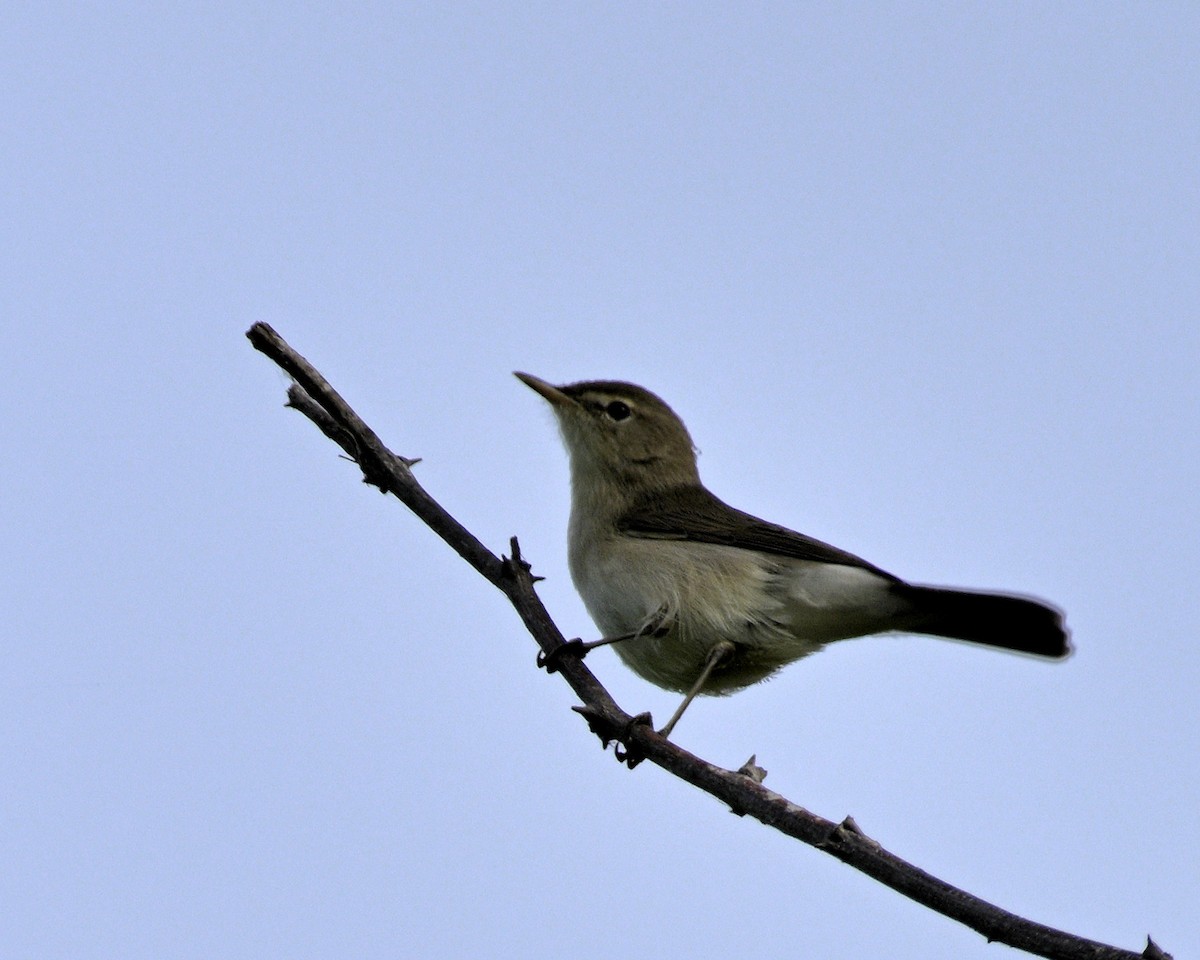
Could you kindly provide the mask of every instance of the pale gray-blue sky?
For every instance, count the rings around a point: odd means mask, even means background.
[[[397,504],[371,493],[318,433],[280,405],[285,382],[241,337],[252,321],[269,320],[322,370],[455,514],[498,551],[517,533],[567,634],[593,630],[565,574],[566,466],[548,412],[508,373],[634,379],[661,393],[691,425],[708,485],[730,502],[836,543],[912,580],[1035,592],[1066,608],[1078,654],[1057,666],[926,639],[876,638],[839,645],[736,697],[696,705],[676,733],[682,745],[727,766],[757,752],[774,788],[832,819],[848,814],[895,852],[1010,909],[1087,936],[1138,949],[1149,931],[1181,960],[1200,948],[1197,522],[1200,331],[1200,12],[1191,4],[515,5],[16,4],[0,37],[4,450],[3,668],[0,672],[0,956],[49,958],[330,956],[993,957],[999,948],[644,766],[631,774],[600,753],[504,602]],[[665,716],[675,698],[635,679],[606,651],[592,665],[625,707]]]

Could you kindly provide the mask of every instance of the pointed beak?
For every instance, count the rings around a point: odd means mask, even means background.
[[[557,387],[541,379],[526,373],[514,372],[515,376],[553,405],[557,407],[573,406],[577,403],[573,398],[564,393]]]

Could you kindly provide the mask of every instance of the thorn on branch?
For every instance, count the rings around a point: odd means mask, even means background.
[[[845,837],[854,837],[866,844],[867,847],[876,852],[882,851],[883,847],[878,841],[868,835],[861,829],[852,816],[847,815],[837,829]]]
[[[528,575],[531,582],[537,582],[545,578],[531,576],[531,565],[522,556],[518,538],[514,535],[510,539],[511,558],[503,557],[506,570],[512,576],[523,574]]]
[[[1146,947],[1141,955],[1149,960],[1173,960],[1172,956],[1164,951],[1151,938],[1148,934]]]
[[[581,715],[587,723],[590,731],[600,739],[603,749],[607,749],[609,745],[616,737],[611,719],[598,708],[591,704],[584,704],[570,708],[575,712]]]
[[[750,758],[737,770],[736,774],[744,777],[756,784],[762,784],[767,774],[767,770],[757,765],[756,756],[752,754]],[[749,812],[748,808],[739,802],[728,801],[730,808],[730,812],[739,817],[743,817]]]
[[[852,816],[847,815],[828,835],[818,846],[822,848],[843,846],[850,838],[856,838],[867,843],[871,847],[877,850],[882,849],[880,844],[861,829]]]
[[[510,540],[511,558],[501,555],[502,565],[502,573],[514,579],[521,575],[525,576],[530,584],[534,584],[544,581],[545,577],[531,574],[531,565],[522,557],[517,537],[513,536]]]
[[[756,754],[752,754],[749,758],[736,772],[758,784],[762,784],[767,776],[768,771],[757,764],[756,759]]]

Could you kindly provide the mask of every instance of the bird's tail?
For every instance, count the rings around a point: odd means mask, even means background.
[[[1061,611],[1043,602],[1029,598],[942,588],[905,585],[901,590],[914,605],[914,620],[911,629],[916,632],[955,639],[1056,659],[1067,657],[1071,650]]]

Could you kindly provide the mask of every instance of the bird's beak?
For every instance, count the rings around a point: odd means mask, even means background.
[[[577,402],[557,387],[541,379],[526,373],[514,372],[515,376],[553,405],[559,407],[574,406]]]

